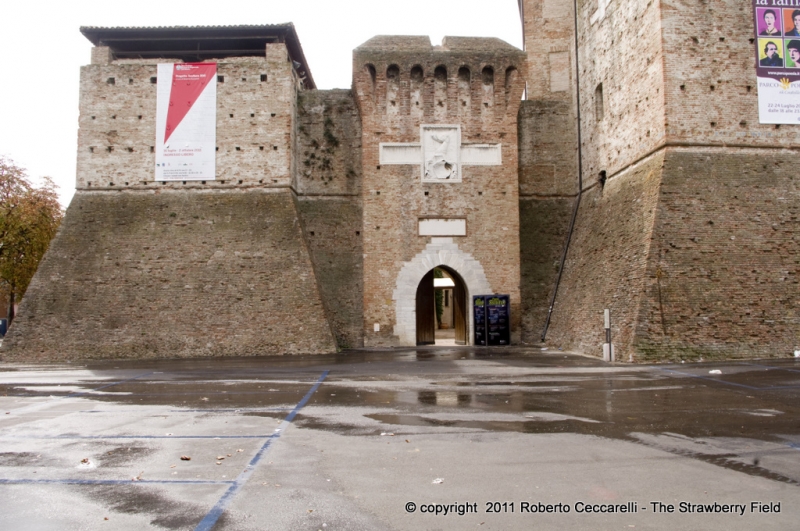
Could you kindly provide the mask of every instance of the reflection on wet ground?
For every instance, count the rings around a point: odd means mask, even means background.
[[[104,423],[101,437],[120,434],[112,423],[122,406],[128,415],[139,415],[141,430],[149,429],[164,438],[167,424],[187,428],[211,418],[240,425],[219,431],[229,437],[235,428],[244,437],[261,435],[265,429],[246,423],[267,418],[271,429],[307,394],[311,383],[325,370],[331,373],[295,420],[295,425],[355,437],[394,433],[476,431],[548,434],[569,433],[627,441],[752,475],[796,485],[800,483],[800,362],[792,359],[721,363],[641,366],[609,365],[596,359],[557,352],[543,352],[519,348],[456,348],[358,350],[327,356],[126,362],[93,362],[48,368],[0,365],[0,398],[9,415],[0,415],[0,427],[17,427],[32,420],[24,417],[26,411],[38,411],[61,400],[80,399],[70,419],[46,436],[79,438],[88,431],[84,423]],[[117,444],[96,442],[99,465],[120,468],[145,457],[154,450],[145,444]],[[7,451],[0,445],[0,471],[44,462],[55,468],[60,463],[39,450]],[[187,522],[187,508],[173,510],[175,522]]]

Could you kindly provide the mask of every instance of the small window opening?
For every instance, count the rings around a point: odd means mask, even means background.
[[[261,74],[260,77],[260,81],[262,82],[266,82],[267,80],[267,75],[265,74]]]
[[[152,84],[156,84],[157,82],[157,77],[150,77],[150,83]]]
[[[604,186],[607,180],[607,171],[603,170],[599,172],[598,177],[598,181],[600,184],[601,188],[604,188]]]
[[[604,114],[604,101],[603,88],[602,83],[601,83],[596,86],[594,100],[595,108],[595,116],[597,122],[602,121]]]
[[[217,78],[218,83],[224,83],[224,76],[220,75],[218,75]]]
[[[113,77],[109,77],[107,80],[107,84],[110,85],[115,85],[115,78]]]

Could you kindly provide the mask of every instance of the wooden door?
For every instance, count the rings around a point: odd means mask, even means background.
[[[434,271],[430,270],[422,279],[417,289],[416,298],[416,315],[417,345],[435,344],[435,328],[436,324],[435,313],[434,280]]]
[[[466,290],[463,282],[459,279],[454,278],[455,284],[453,291],[453,304],[455,335],[455,340],[456,344],[461,345],[467,344],[467,317]]]

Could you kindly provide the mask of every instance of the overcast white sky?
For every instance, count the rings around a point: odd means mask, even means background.
[[[31,177],[52,176],[60,187],[62,203],[67,206],[74,192],[79,90],[79,67],[89,63],[91,44],[79,32],[80,26],[140,26],[221,25],[294,23],[315,81],[320,89],[350,88],[352,50],[374,35],[430,35],[433,44],[439,44],[444,35],[498,37],[515,46],[522,48],[522,31],[516,0],[338,0],[223,0],[218,2],[190,0],[139,0],[135,2],[40,0],[17,1],[7,0],[3,5],[0,38],[4,66],[0,86],[0,153],[26,169]]]

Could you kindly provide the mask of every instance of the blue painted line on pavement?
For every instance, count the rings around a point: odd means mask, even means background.
[[[253,457],[243,472],[236,478],[234,482],[210,511],[201,521],[195,529],[195,531],[209,531],[215,526],[217,522],[238,492],[242,489],[250,477],[254,472],[256,467],[267,451],[270,447],[273,441],[277,440],[285,428],[290,424],[297,414],[306,404],[321,385],[330,371],[324,371],[315,384],[289,414],[281,424],[278,432],[266,441]]]
[[[76,485],[111,485],[134,484],[176,484],[223,485],[235,483],[233,480],[226,481],[210,480],[138,480],[134,481],[130,479],[126,480],[104,480],[100,479],[96,480],[90,479],[6,479],[0,478],[0,485],[29,484],[53,484]]]
[[[800,444],[796,443],[787,443],[787,446],[794,449],[799,450],[800,450]]]

